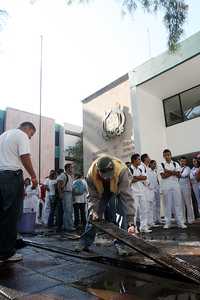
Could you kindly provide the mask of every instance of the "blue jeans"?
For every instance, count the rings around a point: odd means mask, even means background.
[[[100,217],[104,213],[108,214],[109,213],[110,213],[109,218],[105,221],[108,221],[116,224],[116,213],[118,212],[123,219],[122,221],[121,228],[125,230],[127,230],[128,226],[127,218],[126,209],[120,199],[118,198],[114,195],[108,201],[104,201],[102,198],[100,205],[98,214]],[[95,239],[96,233],[96,229],[92,224],[88,222],[85,228],[85,231],[81,237],[80,242],[83,246],[87,248],[91,246],[93,243]]]
[[[48,226],[53,226],[54,224],[54,220],[56,209],[57,204],[56,199],[56,197],[52,195],[49,196],[50,206],[50,211],[48,221]]]
[[[63,220],[64,230],[72,230],[73,228],[73,203],[72,192],[64,192],[63,203]]]

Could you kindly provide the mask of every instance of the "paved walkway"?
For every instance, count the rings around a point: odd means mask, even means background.
[[[156,276],[145,273],[141,273],[99,263],[80,259],[28,246],[18,251],[23,254],[24,258],[22,262],[13,264],[9,264],[5,263],[0,265],[0,285],[5,288],[0,288],[10,295],[10,300],[15,298],[32,299],[69,299],[73,300],[120,299],[115,297],[114,290],[118,295],[123,288],[131,294],[137,295],[138,299],[166,299],[170,300],[179,299],[199,299],[200,289],[189,284],[178,282],[161,277]],[[157,228],[150,234],[142,236],[147,239],[164,247],[173,253],[190,260],[199,265],[200,259],[200,223],[191,226],[185,231],[174,228],[167,230],[161,228]],[[27,236],[24,238],[40,243],[47,244],[51,247],[58,246],[63,249],[68,249],[73,251],[78,240],[66,235],[60,235],[41,229],[36,236]],[[97,239],[97,243],[93,248],[95,255],[101,255],[116,258],[116,253],[111,240],[106,236],[100,234]],[[135,253],[131,260],[137,262],[150,264],[152,263]],[[169,295],[183,295],[187,295],[182,298],[170,298]],[[0,294],[0,300],[9,299]],[[110,291],[112,291],[113,295],[109,295]],[[129,299],[137,299],[135,298],[126,298]]]

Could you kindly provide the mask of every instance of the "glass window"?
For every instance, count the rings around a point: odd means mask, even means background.
[[[183,120],[180,101],[178,94],[177,96],[174,96],[168,99],[164,100],[164,109],[166,122],[166,126],[171,126],[178,123],[183,122]]]
[[[183,111],[184,116],[184,120],[189,120],[200,116],[200,86],[197,87],[192,89],[181,94],[181,100]]]

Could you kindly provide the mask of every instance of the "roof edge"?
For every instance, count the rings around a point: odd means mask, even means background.
[[[83,104],[87,103],[91,101],[101,95],[105,93],[115,87],[128,80],[129,78],[129,76],[127,72],[126,74],[125,74],[109,84],[99,90],[82,100]]]

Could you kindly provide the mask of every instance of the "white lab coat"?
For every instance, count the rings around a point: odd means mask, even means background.
[[[139,216],[140,224],[140,231],[148,229],[148,222],[147,209],[145,193],[145,187],[144,182],[140,181],[134,183],[133,182],[131,187],[132,191],[134,200],[135,212],[134,224],[136,225],[136,221],[138,215]],[[132,167],[133,172],[133,176],[142,176],[140,175],[146,176],[139,167],[137,168],[136,169],[133,165]]]
[[[184,221],[182,205],[182,200],[180,187],[178,178],[175,176],[171,176],[169,177],[161,180],[161,185],[163,193],[164,206],[165,218],[166,225],[170,226],[173,208],[174,208],[176,222],[180,227],[184,225]],[[171,163],[163,162],[163,163],[166,170],[177,171],[181,171],[180,165],[177,163],[175,163],[175,167],[173,161],[169,162]],[[159,168],[159,174],[164,173],[164,170],[162,164],[161,164]]]
[[[186,220],[186,208],[187,210],[187,219],[188,223],[192,223],[194,220],[194,214],[192,202],[191,192],[190,177],[190,173],[191,171],[189,167],[187,166],[185,167],[181,167],[181,177],[179,181],[181,191],[182,199],[182,206],[184,217],[185,222]]]
[[[29,212],[37,212],[39,203],[39,188],[32,189],[32,185],[30,185],[25,188],[25,194],[23,206],[23,211],[24,213]]]
[[[200,181],[199,183],[196,179],[196,175],[199,170],[199,168],[193,167],[191,170],[190,175],[190,179],[192,186],[193,191],[195,195],[198,205],[199,211],[200,209]]]
[[[149,179],[150,185],[153,191],[153,219],[154,225],[157,222],[161,223],[160,212],[160,185],[158,180],[157,171],[155,170],[150,169],[149,172]]]

